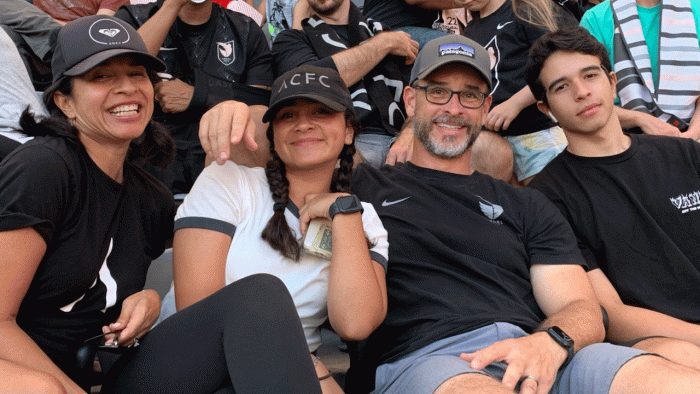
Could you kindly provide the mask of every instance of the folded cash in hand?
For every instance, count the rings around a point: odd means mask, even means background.
[[[332,225],[330,220],[326,219],[314,219],[309,224],[309,226],[303,241],[303,248],[308,252],[314,255],[331,260],[330,259],[332,254]]]

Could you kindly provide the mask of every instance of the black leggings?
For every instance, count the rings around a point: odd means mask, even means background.
[[[265,274],[258,274],[237,281],[195,304],[178,312],[158,325],[141,341],[141,345],[132,357],[122,356],[108,373],[102,392],[125,393],[238,393],[321,393],[320,385],[313,366],[296,309],[285,285],[276,277]]]

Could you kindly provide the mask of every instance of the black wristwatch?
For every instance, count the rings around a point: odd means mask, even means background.
[[[574,354],[574,343],[573,339],[566,334],[562,329],[557,326],[550,326],[552,327],[542,328],[537,331],[544,331],[548,333],[554,340],[568,352],[567,358],[561,368],[565,367],[571,360]]]
[[[346,213],[363,212],[363,208],[360,201],[358,197],[354,195],[347,196],[342,196],[337,198],[336,201],[331,204],[329,208],[329,215],[332,220],[336,214],[341,213]]]

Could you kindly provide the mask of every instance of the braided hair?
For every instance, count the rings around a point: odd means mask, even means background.
[[[286,257],[298,261],[300,257],[301,248],[284,216],[285,210],[290,200],[289,195],[289,182],[286,176],[286,167],[274,149],[273,129],[271,121],[266,133],[270,145],[271,157],[266,166],[266,175],[274,203],[273,207],[274,213],[261,235],[263,239],[269,243],[272,248],[279,251]],[[345,110],[346,125],[354,129],[353,142],[344,146],[339,156],[340,165],[333,177],[330,192],[349,192],[353,165],[353,157],[356,151],[354,140],[360,129],[359,123],[351,111]]]

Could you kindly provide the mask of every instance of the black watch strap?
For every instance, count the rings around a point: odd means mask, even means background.
[[[341,213],[346,213],[363,212],[363,208],[360,201],[358,197],[354,195],[344,196],[339,197],[330,205],[329,210],[329,216],[332,220],[336,214]]]
[[[573,357],[574,353],[574,343],[573,339],[566,334],[562,329],[557,326],[552,326],[550,327],[542,328],[537,331],[546,331],[550,336],[553,339],[568,352],[567,360],[562,364],[561,368],[565,367],[569,363]]]

